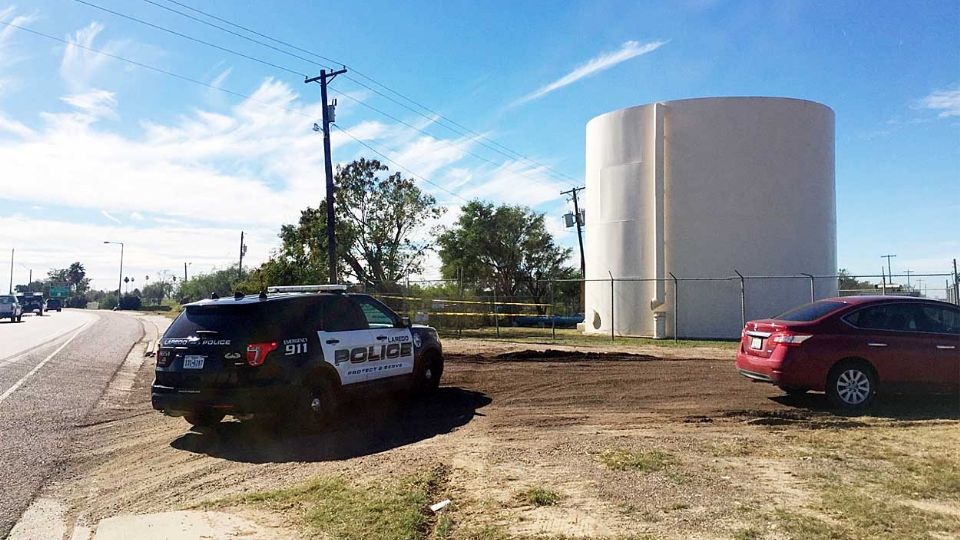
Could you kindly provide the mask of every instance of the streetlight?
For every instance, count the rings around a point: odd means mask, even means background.
[[[123,262],[124,242],[104,241],[103,244],[119,244],[121,247],[120,268],[118,284],[118,292],[117,309],[121,308],[120,307],[121,291],[123,279],[123,275],[122,270],[123,266]]]

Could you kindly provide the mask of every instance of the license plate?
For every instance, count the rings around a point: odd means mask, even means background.
[[[762,349],[762,338],[756,337],[752,337],[751,339],[750,348],[757,350]]]
[[[202,369],[204,365],[205,356],[199,355],[185,355],[183,362],[183,369]]]

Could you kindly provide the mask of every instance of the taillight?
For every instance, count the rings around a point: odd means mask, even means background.
[[[278,348],[278,342],[265,342],[263,343],[257,343],[248,345],[246,352],[246,360],[249,365],[254,367],[262,365],[267,355],[274,350]]]
[[[773,343],[781,344],[789,346],[797,346],[814,336],[810,335],[798,334],[783,333],[781,334],[775,334],[771,339]]]
[[[166,349],[160,349],[157,353],[156,362],[157,366],[164,367],[169,365],[173,357],[172,350]]]

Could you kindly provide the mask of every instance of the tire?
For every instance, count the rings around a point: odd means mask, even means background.
[[[834,405],[847,409],[864,409],[873,401],[877,391],[877,380],[873,369],[864,362],[844,362],[834,367],[828,376],[826,391],[827,396]]]
[[[438,390],[443,370],[443,362],[441,357],[434,353],[429,353],[423,357],[423,361],[415,372],[415,390],[418,395],[429,395],[434,393]]]
[[[289,429],[313,431],[329,426],[336,416],[337,409],[339,402],[339,396],[335,385],[327,377],[322,377],[313,381],[301,391],[293,406],[293,410],[285,427]]]
[[[217,426],[223,419],[226,414],[210,409],[201,409],[192,413],[184,415],[184,419],[190,424],[195,427],[204,428],[212,428]]]

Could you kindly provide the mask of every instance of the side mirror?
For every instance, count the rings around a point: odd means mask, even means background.
[[[412,324],[410,318],[406,316],[402,316],[400,319],[400,326],[403,328],[408,328],[412,327]]]

